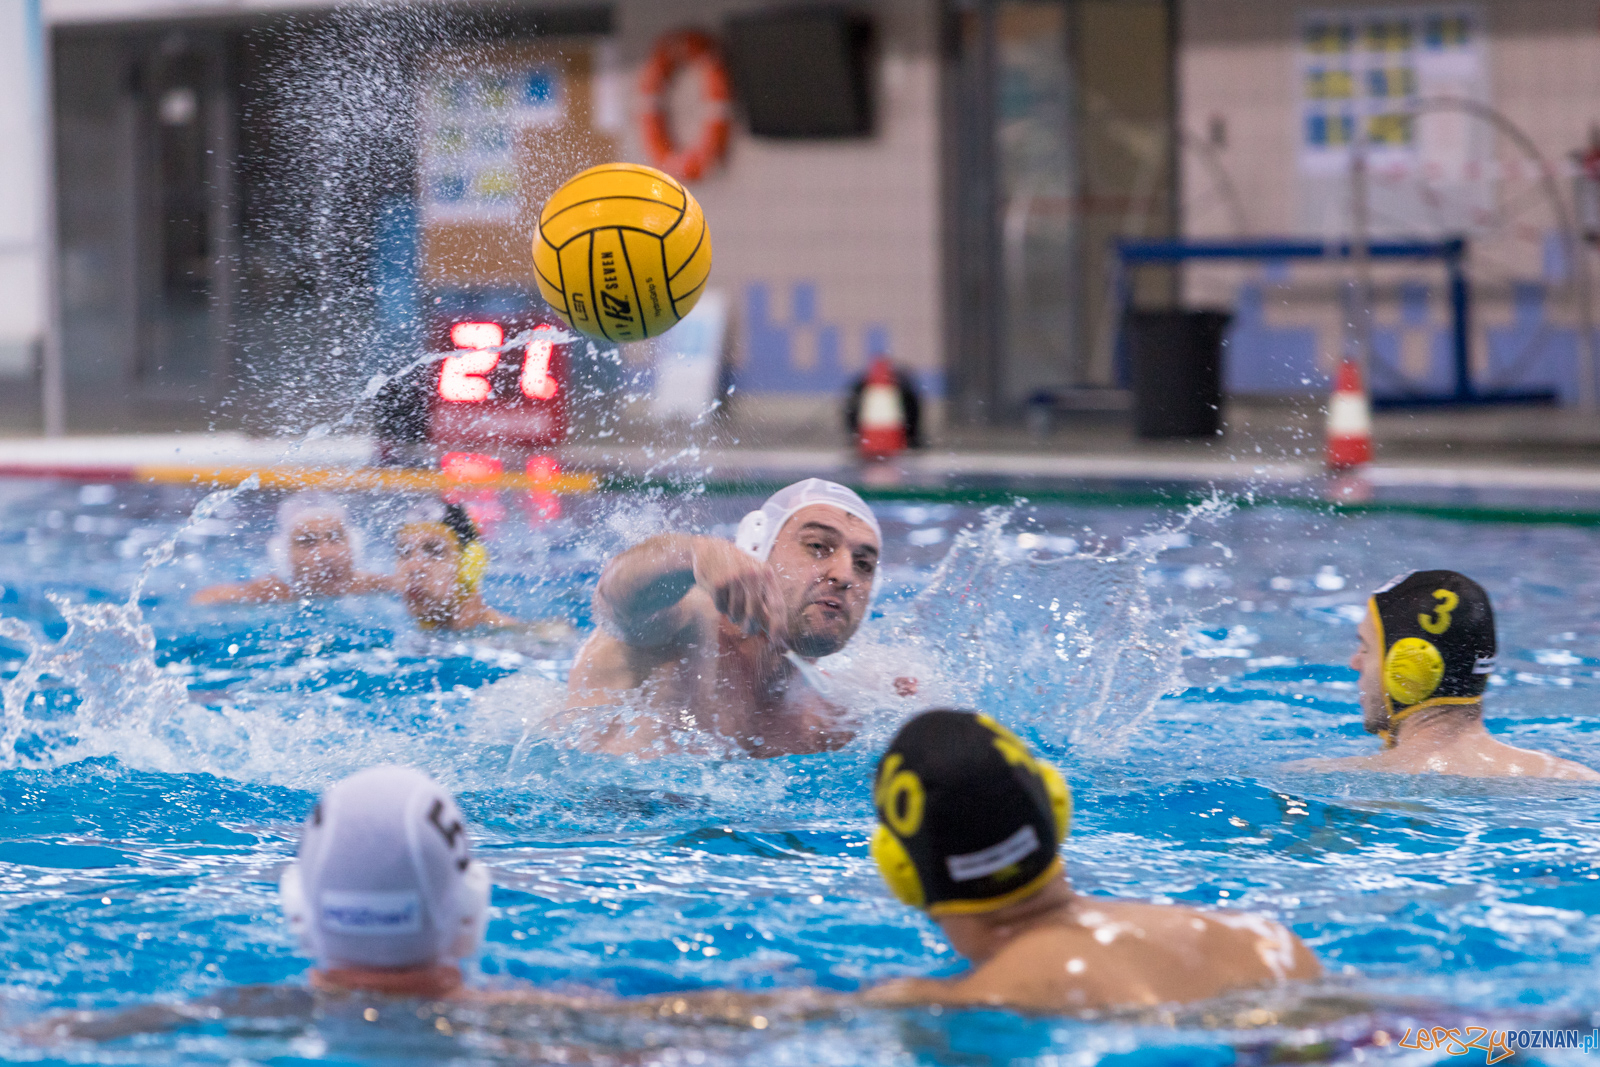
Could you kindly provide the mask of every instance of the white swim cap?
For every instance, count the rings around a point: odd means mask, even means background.
[[[381,766],[361,771],[339,782],[325,793],[304,825],[297,862],[289,866],[279,883],[282,907],[305,952],[324,969],[338,966],[396,968],[450,963],[477,953],[486,931],[490,885],[487,871],[471,858],[460,812],[450,795],[424,773],[406,766]]]
[[[882,531],[871,509],[859,495],[847,487],[834,482],[816,478],[808,478],[781,489],[768,498],[760,509],[745,514],[737,529],[734,542],[738,548],[759,560],[767,560],[777,537],[787,521],[800,509],[813,505],[827,505],[859,518],[869,524],[881,543]]]
[[[320,490],[306,490],[291,494],[280,503],[277,509],[275,529],[267,544],[267,551],[273,573],[287,583],[292,583],[292,570],[289,551],[290,539],[298,522],[310,516],[325,516],[337,519],[344,527],[351,551],[352,565],[355,570],[363,569],[365,543],[360,527],[353,522],[347,508],[335,494]]]

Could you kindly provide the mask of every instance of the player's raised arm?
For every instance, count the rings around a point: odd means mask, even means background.
[[[849,487],[810,477],[779,490],[741,520],[732,541],[677,533],[654,537],[612,559],[603,569],[594,594],[594,617],[600,628],[583,644],[569,674],[566,709],[578,719],[556,718],[551,723],[579,722],[580,744],[595,751],[651,757],[681,750],[684,737],[717,738],[760,756],[826,751],[847,742],[850,731],[841,729],[841,707],[828,699],[814,663],[843,649],[868,615],[883,533],[869,506]]]
[[[781,643],[786,635],[784,601],[771,567],[746,555],[727,542],[715,538],[668,534],[654,537],[615,557],[604,569],[596,589],[595,608],[622,640],[637,647],[657,647],[675,639],[696,619],[696,598],[689,595],[698,588],[703,594],[698,611],[716,611],[749,634],[768,633]]]

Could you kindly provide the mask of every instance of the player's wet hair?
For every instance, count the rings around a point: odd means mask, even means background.
[[[1452,570],[1416,571],[1394,579],[1374,593],[1368,604],[1377,640],[1388,726],[1381,734],[1392,747],[1396,729],[1405,718],[1428,706],[1478,704],[1492,674],[1497,649],[1492,608],[1486,591],[1472,580]]]
[[[877,767],[874,798],[879,823],[872,840],[871,852],[886,882],[900,901],[935,915],[991,911],[1030,896],[1061,871],[1058,848],[1070,825],[1072,796],[1056,768],[1035,758],[1020,738],[987,716],[969,711],[940,709],[922,712],[899,730]]]

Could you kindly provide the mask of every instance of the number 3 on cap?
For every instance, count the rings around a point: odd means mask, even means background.
[[[1448,589],[1438,589],[1433,592],[1434,599],[1439,602],[1439,606],[1432,616],[1419,612],[1418,622],[1425,631],[1434,635],[1442,634],[1450,627],[1453,612],[1459,605],[1459,596]]]

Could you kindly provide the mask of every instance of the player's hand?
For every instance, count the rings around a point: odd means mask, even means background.
[[[752,558],[731,544],[717,540],[706,539],[696,547],[694,562],[695,582],[710,595],[717,611],[748,635],[764,633],[780,646],[788,647],[787,612],[777,574],[771,565]]]
[[[900,676],[893,679],[893,686],[897,695],[901,697],[910,697],[916,695],[919,690],[919,682],[916,677]]]

